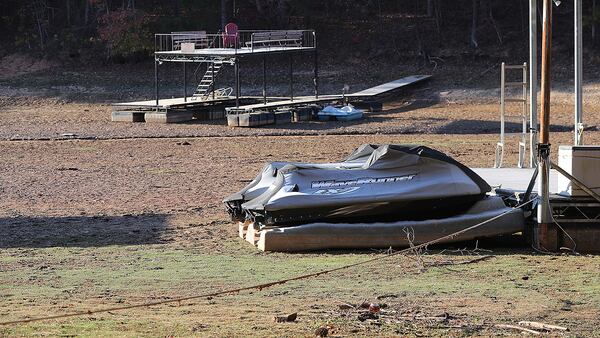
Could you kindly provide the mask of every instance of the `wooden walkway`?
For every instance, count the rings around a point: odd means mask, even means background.
[[[156,100],[150,100],[129,102],[113,103],[112,105],[114,109],[125,108],[160,108],[164,109],[179,108],[198,105],[208,105],[226,103],[231,104],[235,104],[235,96],[222,97],[213,99],[209,97],[207,100],[201,100],[195,99],[190,96],[186,100],[182,97],[166,99],[160,99],[157,106]],[[241,96],[239,100],[263,100],[263,96]],[[267,101],[279,101],[287,99],[286,97],[267,97]]]
[[[388,93],[395,90],[429,79],[432,75],[413,75],[396,80],[383,84],[363,90],[358,92],[346,95],[346,96],[351,98],[368,97],[378,96],[384,94]]]
[[[294,100],[283,100],[264,103],[260,103],[248,105],[244,105],[237,108],[235,107],[230,107],[226,108],[226,112],[245,112],[252,111],[255,109],[272,109],[274,108],[308,104],[321,102],[328,101],[333,101],[342,99],[342,95],[322,95],[317,98],[313,96],[305,96],[294,98]]]
[[[112,104],[113,107],[125,107],[140,108],[144,107],[151,108],[156,108],[156,107],[165,109],[184,106],[202,104],[208,104],[218,102],[224,102],[235,101],[235,96],[230,96],[228,97],[224,97],[206,100],[194,100],[193,97],[188,97],[186,101],[183,97],[166,99],[160,99],[157,106],[156,100],[150,100],[129,102],[115,103]]]
[[[343,95],[323,95],[316,98],[313,96],[306,96],[298,97],[293,100],[286,100],[255,104],[226,108],[227,113],[240,112],[250,112],[256,109],[271,109],[281,107],[285,107],[339,100],[343,99]],[[348,98],[370,98],[386,94],[399,89],[425,80],[431,77],[431,75],[413,75],[373,87],[351,94],[345,95]]]

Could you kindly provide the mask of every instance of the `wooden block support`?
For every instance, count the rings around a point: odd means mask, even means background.
[[[247,231],[249,223],[250,224],[247,220],[246,222],[238,222],[239,237],[243,239],[245,239],[245,238]]]
[[[170,111],[165,113],[163,112],[149,112],[145,113],[145,121],[148,123],[173,123],[184,122],[189,121],[193,119],[193,112],[187,111]]]
[[[248,225],[245,237],[245,240],[255,246],[258,239],[259,233],[254,227],[254,224],[252,223],[248,224]]]

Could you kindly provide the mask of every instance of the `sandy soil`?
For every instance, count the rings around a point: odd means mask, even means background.
[[[472,167],[491,167],[498,129],[496,94],[474,89],[443,90],[442,85],[434,83],[414,89],[385,106],[385,110],[353,123],[311,122],[256,129],[231,129],[221,121],[168,125],[110,123],[108,104],[0,93],[0,286],[0,318],[13,319],[88,308],[186,295],[205,290],[284,277],[359,260],[379,253],[369,252],[320,253],[295,255],[257,253],[236,236],[237,229],[231,225],[220,202],[223,197],[245,185],[267,161],[280,160],[321,162],[340,159],[361,143],[422,143],[443,151]],[[461,267],[420,269],[409,259],[369,267],[251,295],[240,295],[190,306],[138,310],[128,313],[0,329],[0,335],[104,334],[165,336],[172,335],[246,336],[252,334],[279,336],[309,336],[317,326],[333,322],[341,335],[429,335],[446,336],[514,334],[518,332],[494,329],[493,325],[529,319],[569,325],[572,335],[598,335],[595,324],[600,316],[598,257],[553,257],[537,255],[517,241],[517,247],[487,243],[498,259]],[[387,294],[396,295],[384,300],[396,314],[393,321],[357,322],[357,312],[340,310],[337,301],[358,302]],[[571,143],[570,129],[572,105],[566,93],[557,93],[552,118],[552,145]],[[593,99],[586,101],[587,143],[600,143],[600,134],[594,126],[600,107]],[[300,323],[284,326],[270,322],[272,314],[301,311]],[[516,163],[516,139],[510,141],[506,162]],[[461,258],[433,253],[432,262]],[[402,320],[400,315],[425,317],[429,320]],[[600,87],[589,85],[586,90],[593,93]]]

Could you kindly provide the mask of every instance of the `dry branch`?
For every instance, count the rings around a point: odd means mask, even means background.
[[[553,330],[562,331],[568,331],[568,328],[560,326],[530,321],[521,321],[517,324],[524,326],[530,327],[535,329],[551,331]]]
[[[442,266],[457,265],[461,265],[474,263],[486,260],[495,257],[494,255],[487,255],[485,256],[481,256],[470,260],[454,262],[455,261],[447,261],[436,263],[429,264],[428,267],[435,266]]]
[[[519,330],[522,332],[528,333],[536,335],[540,335],[542,333],[541,332],[534,330],[530,329],[515,325],[507,324],[496,324],[495,326],[496,328],[509,329]]]

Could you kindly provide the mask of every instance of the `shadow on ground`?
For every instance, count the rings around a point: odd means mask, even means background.
[[[109,216],[40,217],[16,217],[0,218],[0,248],[35,248],[58,247],[96,247],[116,245],[154,244],[166,242],[161,236],[167,231],[168,223],[168,216],[160,214],[143,214],[141,215]]]
[[[452,121],[435,129],[435,133],[440,134],[500,134],[500,121],[480,120],[463,119],[463,120]],[[522,126],[520,123],[510,122],[505,122],[505,131],[508,133],[520,133],[522,130]],[[550,132],[565,132],[571,130],[573,126],[561,125],[550,125]]]
[[[368,131],[360,127],[375,124],[381,125],[396,118],[394,115],[408,112],[417,109],[421,109],[433,106],[438,103],[438,100],[431,99],[423,100],[411,100],[400,107],[377,112],[366,112],[363,119],[352,121],[324,121],[314,120],[295,123],[275,124],[253,127],[247,127],[239,128],[249,131],[266,131],[270,133],[297,134],[303,134],[307,132],[326,132],[328,131],[348,133],[358,133]],[[385,127],[388,131],[404,133],[412,133],[433,123],[442,122],[449,120],[445,118],[425,117],[419,120],[419,126],[407,125]],[[179,123],[183,125],[201,125],[221,127],[227,123],[226,119],[202,120],[195,120]],[[358,127],[350,130],[346,128]]]

